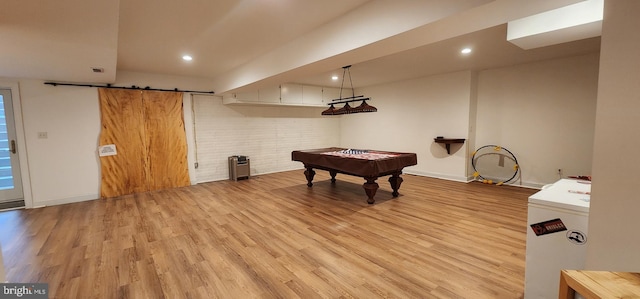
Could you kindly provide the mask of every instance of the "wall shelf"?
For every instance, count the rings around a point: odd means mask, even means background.
[[[464,143],[466,139],[458,138],[452,138],[436,137],[435,139],[434,137],[434,142],[442,144],[444,144],[448,154],[451,154],[450,151],[451,144],[458,143]]]

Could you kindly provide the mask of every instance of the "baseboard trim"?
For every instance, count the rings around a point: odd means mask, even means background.
[[[461,176],[438,173],[426,172],[422,171],[410,170],[406,170],[402,173],[407,174],[420,176],[446,180],[467,183],[475,181],[474,176]],[[510,186],[519,187],[533,189],[540,189],[545,184],[526,182],[520,183],[507,183],[503,185]],[[251,174],[251,176],[256,176],[289,171],[298,170],[304,170],[304,168],[293,168],[295,169],[290,169],[267,172],[261,173]],[[204,181],[199,181],[196,183],[204,183],[218,181],[229,180],[228,176]]]
[[[88,194],[90,195],[85,195],[81,196],[66,198],[57,199],[44,201],[34,201],[33,209],[34,208],[39,208],[48,206],[68,204],[73,203],[86,201],[99,199],[100,198],[98,194]]]
[[[466,183],[470,181],[465,177],[463,176],[448,175],[446,174],[434,173],[419,171],[412,170],[408,170],[403,172],[403,173],[408,174],[433,178],[441,179],[460,182],[464,182]]]

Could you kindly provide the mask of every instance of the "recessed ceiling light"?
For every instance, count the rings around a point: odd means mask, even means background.
[[[183,57],[182,55],[182,59],[186,61],[192,61],[193,57],[192,59],[192,56],[188,55],[184,55]]]
[[[468,54],[472,52],[472,49],[470,48],[463,48],[460,52],[463,54]]]
[[[339,77],[335,75],[330,78],[335,81],[339,79]]]

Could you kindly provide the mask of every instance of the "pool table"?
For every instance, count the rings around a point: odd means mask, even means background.
[[[368,197],[367,203],[372,204],[375,202],[374,197],[379,186],[375,181],[380,177],[390,175],[389,181],[393,191],[392,195],[396,198],[399,194],[398,191],[403,180],[400,176],[404,167],[415,165],[417,164],[417,155],[414,153],[408,153],[390,152],[370,150],[357,150],[334,147],[330,148],[305,150],[297,150],[292,152],[292,160],[302,162],[306,170],[304,173],[306,177],[308,187],[313,187],[312,183],[315,173],[314,169],[320,169],[328,171],[331,176],[331,182],[335,183],[337,173],[347,174],[364,178],[366,182],[362,185]]]

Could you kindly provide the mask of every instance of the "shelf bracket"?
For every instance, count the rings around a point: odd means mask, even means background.
[[[442,144],[444,144],[447,151],[447,154],[451,155],[451,144],[456,143],[464,143],[466,139],[458,138],[452,138],[436,137],[435,139],[434,137],[434,142]]]

